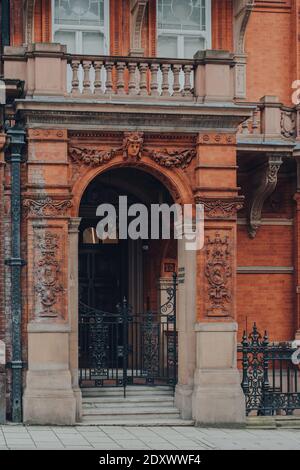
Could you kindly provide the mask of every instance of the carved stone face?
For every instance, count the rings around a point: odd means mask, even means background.
[[[141,154],[143,143],[143,137],[142,133],[134,132],[132,133],[125,133],[123,143],[123,147],[124,157],[125,159],[130,158],[128,159],[138,160],[141,158]]]
[[[129,142],[127,150],[128,157],[132,157],[135,158],[139,155],[141,147],[141,143],[137,141],[135,142]]]

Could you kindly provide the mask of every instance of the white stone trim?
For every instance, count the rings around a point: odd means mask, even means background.
[[[293,274],[294,271],[294,267],[286,266],[241,266],[237,267],[237,273],[242,274],[256,274],[254,273],[261,274],[282,274],[280,273],[287,274]]]
[[[294,222],[294,220],[293,219],[281,218],[263,218],[265,219],[261,219],[261,225],[270,226],[293,226]],[[237,220],[237,224],[240,225],[248,225],[247,219],[245,218],[240,218]]]

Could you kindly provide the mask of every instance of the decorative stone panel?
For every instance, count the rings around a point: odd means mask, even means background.
[[[31,321],[62,321],[66,320],[67,314],[67,283],[66,279],[67,269],[67,261],[66,252],[67,244],[65,223],[59,224],[54,223],[47,225],[38,222],[34,222],[30,231],[29,242],[28,271],[29,307],[29,315]]]
[[[234,300],[233,289],[234,265],[233,261],[234,259],[232,249],[232,235],[231,231],[220,228],[211,228],[206,231],[204,251],[205,249],[205,282],[205,298],[204,303],[205,315],[208,317],[233,317],[233,304]]]

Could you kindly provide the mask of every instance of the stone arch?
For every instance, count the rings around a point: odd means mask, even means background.
[[[245,54],[244,46],[245,48],[245,35],[250,16],[252,11],[254,7],[254,0],[234,0],[234,46],[236,54]]]
[[[43,2],[40,0],[24,0],[23,4],[24,20],[23,19],[24,25],[23,42],[28,45],[29,45],[35,42],[47,42],[51,41],[51,11],[52,5],[51,0],[47,2]],[[37,23],[35,25],[35,19],[38,19]]]
[[[131,0],[130,4],[131,12],[131,46],[130,51],[131,55],[143,55],[144,51],[142,47],[142,42],[141,38],[142,32],[142,28],[145,16],[146,8],[149,0]]]
[[[178,169],[167,169],[151,161],[147,161],[146,156],[142,161],[136,162],[124,161],[121,155],[105,165],[90,169],[73,185],[73,202],[72,213],[69,225],[69,286],[68,290],[71,330],[69,347],[71,352],[70,363],[70,368],[72,379],[72,384],[77,403],[77,415],[80,416],[81,404],[81,393],[78,383],[78,229],[80,221],[79,210],[82,197],[89,184],[99,175],[113,169],[130,167],[147,172],[161,182],[169,191],[175,202],[182,204],[193,204],[193,193],[190,182],[182,170]],[[178,349],[179,353],[178,374],[178,383],[176,387],[175,400],[183,418],[192,418],[192,386],[196,355],[195,348],[195,333],[194,329],[196,305],[196,257],[195,252],[184,252],[185,235],[182,240],[177,240],[178,246],[178,266],[185,277],[189,287],[188,294],[184,283],[179,282],[178,287],[177,309],[178,319]]]
[[[78,180],[73,187],[73,200],[72,217],[78,217],[79,213],[80,202],[85,190],[95,177],[114,168],[128,168],[132,167],[150,174],[160,181],[169,191],[174,201],[180,204],[187,204],[193,202],[193,195],[192,190],[188,181],[183,173],[180,174],[178,170],[168,170],[152,162],[150,164],[146,161],[130,163],[126,162],[121,157],[103,166],[95,168],[91,168],[83,177]]]

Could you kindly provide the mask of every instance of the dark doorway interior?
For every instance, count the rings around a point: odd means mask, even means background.
[[[169,259],[173,251],[169,246],[169,240],[121,240],[117,235],[116,239],[103,241],[98,239],[95,228],[100,219],[96,215],[97,207],[104,202],[114,205],[118,214],[119,196],[127,196],[128,204],[141,203],[150,208],[151,203],[173,203],[170,194],[160,182],[148,174],[134,168],[112,170],[96,178],[87,188],[81,202],[80,213],[81,221],[79,239],[79,364],[81,386],[126,386],[130,384],[148,384],[155,385],[164,384],[175,385],[177,361],[176,356],[176,325],[175,304],[176,289],[172,288],[172,276],[162,292],[160,281],[166,275],[162,271],[163,259]],[[122,302],[125,297],[127,302]]]
[[[79,290],[80,300],[90,307],[113,312],[117,303],[125,297],[136,312],[144,310],[156,301],[154,292],[160,273],[163,245],[157,240],[152,244],[147,240],[117,240],[104,243],[96,237],[96,227],[100,218],[96,216],[97,207],[102,203],[109,203],[114,205],[118,213],[119,196],[127,196],[129,204],[142,203],[149,207],[153,203],[172,202],[170,194],[161,183],[150,175],[134,168],[126,168],[112,170],[98,177],[88,186],[81,201],[80,212],[81,221],[79,239]],[[148,281],[151,272],[152,283]]]
[[[128,245],[126,240],[122,240],[115,244],[105,244],[99,243],[91,244],[81,241],[79,253],[79,270],[80,300],[91,307],[110,312],[114,311],[116,306],[124,297],[128,298]],[[81,229],[81,238],[83,239],[84,230],[94,222],[93,220],[85,219],[82,224]]]

